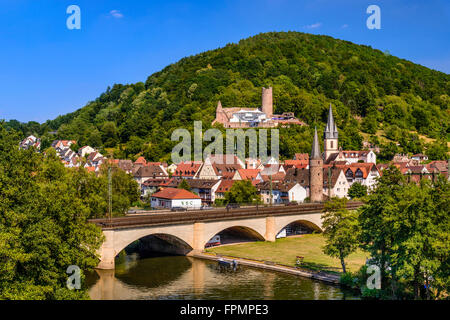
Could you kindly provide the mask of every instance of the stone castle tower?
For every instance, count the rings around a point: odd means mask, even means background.
[[[322,202],[323,198],[323,161],[320,149],[317,132],[317,128],[315,128],[315,132],[313,141],[311,154],[309,160],[310,185],[310,202]]]
[[[324,132],[324,160],[326,161],[329,157],[330,155],[338,152],[338,133],[336,125],[334,121],[331,104],[330,104],[329,108],[329,112],[327,125]]]
[[[273,114],[273,104],[272,87],[267,88],[267,89],[263,87],[262,90],[262,109],[261,111],[265,113],[267,119],[271,119]]]
[[[228,120],[222,106],[221,101],[218,101],[218,104],[216,110],[216,120],[214,121],[218,121],[220,123],[224,123]]]

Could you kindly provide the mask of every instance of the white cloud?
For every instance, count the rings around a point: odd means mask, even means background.
[[[348,27],[348,24],[345,24],[340,27],[343,29],[344,29]]]
[[[110,13],[111,16],[115,18],[119,18],[119,19],[123,17],[123,14],[118,10],[111,10]]]
[[[317,23],[305,26],[305,28],[310,29],[314,29],[318,28],[322,26],[322,23],[321,22],[317,22]]]

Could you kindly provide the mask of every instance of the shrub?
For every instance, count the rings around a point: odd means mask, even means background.
[[[350,272],[345,272],[347,273],[342,274],[340,278],[340,284],[346,287],[350,288],[355,289],[359,288],[359,279],[355,275]]]
[[[362,295],[362,298],[368,300],[377,300],[381,298],[382,291],[380,290],[374,289],[370,289],[366,287],[363,287],[361,291]]]

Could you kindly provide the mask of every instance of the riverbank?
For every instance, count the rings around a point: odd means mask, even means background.
[[[201,254],[196,254],[192,257],[197,258],[210,260],[214,260],[216,261],[220,259],[229,262],[236,260],[238,264],[256,268],[280,272],[286,273],[316,280],[318,280],[337,285],[340,283],[340,276],[336,274],[328,273],[320,271],[319,272],[315,272],[307,270],[302,270],[291,267],[279,265],[269,261],[259,261],[246,259],[235,257],[228,257],[205,252]]]
[[[321,234],[308,234],[299,236],[278,239],[274,242],[252,242],[221,246],[206,249],[205,252],[214,255],[219,255],[262,262],[269,261],[274,264],[295,269],[297,256],[304,257],[303,262],[301,267],[304,272],[320,272],[340,276],[342,270],[339,259],[330,257],[326,255],[322,252],[322,248],[325,244],[325,240]],[[347,269],[353,272],[358,270],[365,262],[368,255],[360,250],[350,255],[346,260]]]

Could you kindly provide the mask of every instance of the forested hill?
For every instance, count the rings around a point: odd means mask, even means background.
[[[47,141],[56,137],[79,140],[78,146],[89,145],[114,150],[115,156],[133,158],[140,153],[152,160],[167,160],[174,143],[170,141],[171,132],[178,127],[193,128],[193,120],[203,120],[203,128],[208,128],[214,117],[218,99],[224,107],[259,107],[261,100],[261,87],[273,86],[274,112],[279,113],[290,111],[307,124],[315,124],[322,130],[325,124],[328,105],[332,102],[340,134],[340,143],[344,148],[361,149],[363,137],[382,146],[384,150],[413,152],[427,150],[427,145],[423,144],[414,132],[441,142],[448,141],[450,129],[450,75],[430,69],[365,46],[324,36],[293,32],[275,32],[261,34],[221,48],[185,58],[152,75],[146,81],[128,85],[115,84],[94,101],[74,112],[49,121],[34,129]],[[298,127],[281,130],[281,152],[284,157],[290,157],[296,152],[310,151],[311,127]],[[388,141],[400,141],[398,147]],[[57,130],[56,136],[46,132]]]

